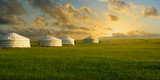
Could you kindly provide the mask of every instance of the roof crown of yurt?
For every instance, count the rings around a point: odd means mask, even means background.
[[[58,46],[62,46],[62,40],[52,36],[49,34],[49,30],[48,32],[48,35],[46,37],[42,38],[37,41],[37,45],[41,47],[49,47]]]
[[[74,39],[70,37],[65,37],[63,38],[62,39],[62,43],[64,46],[71,45],[75,45],[75,39]]]
[[[90,36],[86,38],[83,40],[83,43],[99,43],[99,39],[92,36]]]
[[[20,48],[27,47],[31,47],[30,44],[30,39],[20,35],[16,33],[8,33],[8,34],[1,37],[0,40],[0,47],[5,48]]]

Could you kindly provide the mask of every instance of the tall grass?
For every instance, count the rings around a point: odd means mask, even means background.
[[[158,39],[143,39],[139,40],[111,40],[111,42],[106,40],[99,44],[85,44],[81,42],[83,41],[78,41],[77,45],[75,46],[53,47],[36,47],[36,42],[32,42],[32,48],[16,49],[0,49],[0,80],[63,80],[118,80],[156,80],[160,79],[160,44],[156,44],[160,42],[160,40]]]

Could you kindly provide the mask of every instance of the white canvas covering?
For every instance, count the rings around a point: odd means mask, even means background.
[[[91,36],[86,38],[83,40],[83,43],[99,43],[99,39]]]
[[[4,35],[4,36],[0,38],[0,47],[5,48],[20,48],[31,47],[30,44],[30,39],[27,38],[16,33],[10,33],[6,35]]]
[[[75,39],[74,39],[70,37],[66,37],[62,38],[62,44],[65,45],[75,45]]]
[[[49,47],[58,46],[62,46],[62,40],[51,36],[49,35],[43,38],[38,40],[38,46],[45,47]]]

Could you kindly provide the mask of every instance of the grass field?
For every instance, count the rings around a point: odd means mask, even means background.
[[[36,42],[32,42],[32,48],[18,49],[0,49],[0,80],[159,80],[160,78],[160,39],[141,39],[137,40],[110,40],[113,42],[109,42],[106,40],[99,44],[85,44],[80,41],[79,40],[76,46],[53,47],[36,47]]]

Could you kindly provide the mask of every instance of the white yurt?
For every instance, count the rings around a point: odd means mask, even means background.
[[[6,35],[4,35],[4,36],[0,38],[0,47],[3,48],[24,48],[31,47],[30,44],[30,39],[27,38],[16,33],[10,33]]]
[[[75,45],[75,39],[74,39],[70,37],[66,37],[62,38],[62,45],[65,45],[63,46],[68,45]]]
[[[83,43],[99,43],[99,39],[91,36],[86,38],[83,40]]]
[[[62,40],[51,36],[49,35],[47,35],[47,36],[43,38],[38,40],[38,44],[37,45],[41,47],[49,47],[58,46],[62,46]]]

